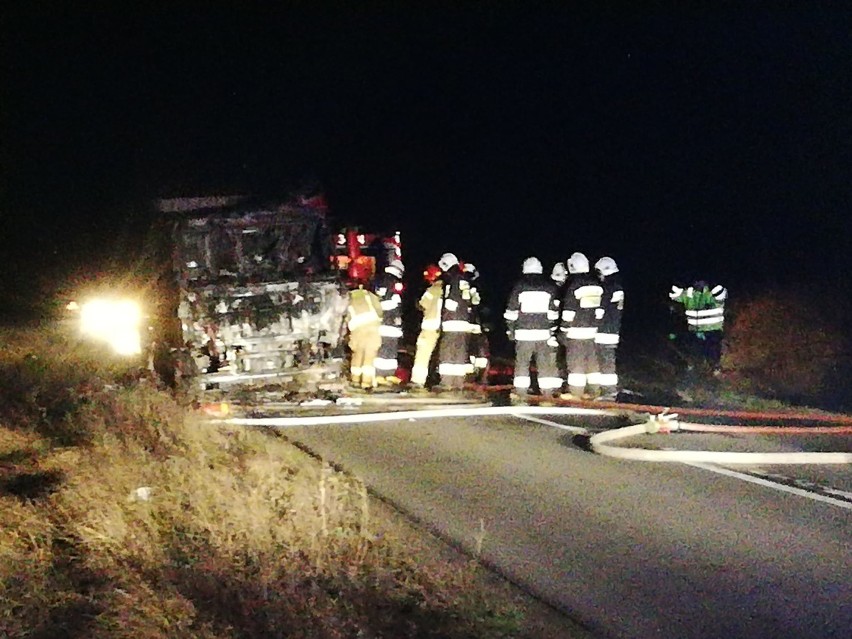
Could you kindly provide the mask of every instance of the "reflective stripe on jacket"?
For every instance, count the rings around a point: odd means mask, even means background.
[[[603,311],[601,304],[604,291],[597,279],[589,273],[579,273],[571,275],[567,283],[562,303],[560,331],[569,339],[594,339],[603,316]]]
[[[379,299],[382,312],[382,323],[380,335],[390,337],[402,337],[401,281],[391,273],[384,273],[377,280],[375,292]]]
[[[669,296],[672,301],[683,305],[688,328],[692,332],[704,332],[719,331],[723,329],[724,319],[724,308],[727,297],[727,291],[721,284],[713,287],[705,286],[700,289],[691,286],[685,289],[673,285]]]
[[[441,323],[441,331],[446,332],[470,332],[471,328],[470,323],[471,303],[470,284],[456,266],[443,274],[443,285]]]
[[[515,285],[510,294],[504,316],[510,336],[517,341],[546,341],[554,334],[559,317],[559,303],[556,286],[541,274],[525,274]]]

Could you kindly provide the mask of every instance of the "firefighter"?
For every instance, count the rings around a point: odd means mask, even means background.
[[[468,344],[468,350],[470,361],[469,373],[473,381],[483,382],[487,371],[490,351],[488,342],[487,331],[483,324],[481,301],[481,295],[476,283],[479,277],[479,272],[473,264],[465,262],[461,270],[466,274],[470,283],[471,303],[471,311],[470,330]]]
[[[381,344],[375,361],[376,373],[376,383],[380,386],[396,386],[401,382],[396,374],[398,366],[398,347],[399,341],[402,336],[402,320],[401,297],[403,287],[402,278],[404,274],[404,265],[400,260],[394,259],[384,268],[384,272],[377,279],[375,285],[375,292],[379,299],[382,310],[382,322],[379,330],[381,338]]]
[[[594,265],[603,289],[602,304],[604,311],[602,320],[595,335],[595,345],[599,367],[599,374],[590,382],[599,384],[601,400],[616,401],[618,393],[618,378],[616,364],[616,353],[620,338],[620,331],[624,302],[624,293],[618,266],[612,257],[602,257]]]
[[[544,277],[542,264],[536,257],[529,257],[522,264],[522,276],[512,289],[504,315],[509,339],[515,343],[515,362],[512,400],[516,403],[523,401],[529,392],[531,384],[531,364],[534,359],[538,374],[538,386],[542,395],[555,395],[562,386],[563,380],[559,377],[555,360],[557,341],[555,335],[559,318],[559,301],[555,284]]]
[[[728,294],[727,289],[721,285],[709,286],[705,281],[697,281],[694,285],[685,288],[673,285],[668,297],[674,304],[681,305],[686,321],[688,334],[693,338],[688,347],[703,363],[711,373],[718,376],[721,356],[725,304]],[[690,358],[689,367],[693,369],[695,362]]]
[[[443,284],[440,278],[442,272],[439,266],[431,263],[424,271],[423,276],[428,286],[418,301],[418,306],[423,314],[420,332],[417,339],[415,356],[411,376],[412,387],[417,390],[424,390],[429,376],[431,359],[439,338],[441,321]]]
[[[588,258],[582,253],[576,252],[571,255],[567,263],[569,274],[562,300],[561,309],[560,335],[566,347],[567,380],[568,392],[562,395],[562,399],[581,399],[587,393],[592,396],[597,388],[590,382],[596,382],[600,372],[596,357],[595,342],[596,333],[604,311],[601,307],[603,288],[598,280],[591,274]]]
[[[438,370],[441,388],[457,391],[463,389],[465,376],[469,371],[470,363],[468,352],[468,338],[471,328],[470,322],[471,302],[470,283],[461,270],[458,259],[453,253],[444,253],[438,263],[442,271],[442,299]]]
[[[351,386],[371,391],[376,386],[375,371],[375,360],[381,344],[381,337],[379,331],[382,319],[382,310],[378,296],[371,291],[365,289],[362,283],[357,289],[351,291],[347,313],[347,324],[349,332],[349,347],[351,351],[350,378]]]
[[[558,292],[557,298],[561,303],[564,293],[564,288],[568,278],[568,272],[565,261],[559,261],[553,265],[550,277],[555,284]],[[556,350],[556,365],[560,376],[564,381],[567,377],[566,350],[563,340],[558,338],[558,343]]]
[[[561,261],[554,264],[550,276],[558,288],[564,287],[568,277],[568,271],[565,262]]]

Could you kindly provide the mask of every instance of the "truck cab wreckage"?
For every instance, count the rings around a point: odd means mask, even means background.
[[[302,392],[341,391],[346,363],[345,322],[349,289],[361,282],[367,284],[391,259],[401,259],[400,233],[372,235],[350,228],[332,232],[324,198],[295,196],[281,203],[240,196],[159,199],[156,207],[170,226],[174,277],[177,285],[176,314],[185,355],[192,356],[191,368],[199,372],[202,388],[227,390],[237,387],[276,387]]]

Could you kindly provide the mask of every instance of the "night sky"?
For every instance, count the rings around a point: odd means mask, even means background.
[[[417,271],[448,249],[477,264],[498,314],[524,257],[538,255],[546,267],[580,249],[593,260],[608,253],[619,263],[634,301],[664,299],[671,282],[696,277],[727,283],[732,295],[789,279],[818,286],[840,286],[839,294],[849,294],[852,148],[852,2],[705,3],[653,3],[600,3],[587,10],[554,9],[559,3],[480,3],[492,8],[451,8],[451,4],[368,3],[358,11],[327,3],[298,3],[299,9],[135,13],[19,8],[2,20],[2,214],[6,274],[0,292],[12,299],[46,272],[55,281],[66,267],[85,264],[87,257],[132,246],[146,222],[146,205],[157,196],[241,192],[282,194],[304,177],[320,179],[340,222],[402,231],[409,271]]]

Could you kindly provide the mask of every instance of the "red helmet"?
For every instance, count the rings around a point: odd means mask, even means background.
[[[357,256],[349,265],[349,277],[353,282],[364,283],[370,280],[373,275],[373,265],[369,257],[363,256]]]
[[[431,264],[426,267],[423,273],[424,278],[427,283],[432,284],[441,276],[442,272],[441,268],[435,264]]]

